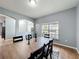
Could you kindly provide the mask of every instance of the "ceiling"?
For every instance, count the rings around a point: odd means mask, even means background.
[[[39,0],[37,7],[30,7],[28,4],[28,0],[0,0],[0,7],[6,8],[6,9],[17,12],[17,13],[21,13],[22,14],[30,17],[35,18],[41,17],[49,14],[61,11],[74,7],[78,4],[79,0]]]

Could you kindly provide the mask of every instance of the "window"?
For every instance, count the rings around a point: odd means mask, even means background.
[[[59,23],[58,22],[54,22],[54,23],[47,24],[43,24],[42,27],[42,32],[43,36],[45,34],[50,34],[50,37],[53,38],[58,39],[59,31]]]
[[[23,19],[21,20],[19,20],[19,32],[23,32],[21,33],[28,32],[33,32],[34,24],[30,21]]]
[[[42,33],[43,33],[47,34],[48,32],[48,24],[44,24],[43,26],[42,24]]]
[[[33,32],[34,30],[34,24],[32,22],[28,21],[27,24],[28,22],[28,29],[27,27],[28,31],[29,32]]]

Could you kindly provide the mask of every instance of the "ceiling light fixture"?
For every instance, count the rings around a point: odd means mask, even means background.
[[[38,0],[29,0],[28,2],[29,6],[34,7],[36,7],[37,6]]]

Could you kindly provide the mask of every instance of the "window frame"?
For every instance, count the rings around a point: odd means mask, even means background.
[[[59,39],[59,22],[57,21],[58,22],[48,23],[43,23],[42,26],[42,33],[44,37],[44,34],[49,34],[51,38]],[[43,27],[45,26],[43,25],[48,25],[48,30],[47,31],[49,32],[45,33],[44,32]],[[55,25],[53,24],[56,24],[55,27],[57,26],[57,29],[51,29],[49,29]],[[53,34],[50,34],[52,32],[53,31],[55,30],[55,33]],[[53,36],[54,37],[52,37],[52,36]]]

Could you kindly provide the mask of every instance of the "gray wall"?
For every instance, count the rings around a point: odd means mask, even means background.
[[[54,42],[58,42],[58,43],[64,44],[64,45],[68,45],[73,47],[76,47],[76,7],[75,8],[72,8],[58,13],[55,13],[55,14],[51,14],[52,15],[44,16],[44,17],[42,17],[36,20],[35,22],[37,26],[36,28],[38,29],[36,30],[39,36],[41,35],[41,25],[42,25],[42,23],[48,23],[49,22],[50,23],[50,22],[59,21],[59,40]],[[38,27],[38,28],[37,27]]]
[[[56,42],[67,45],[74,47],[76,47],[76,8],[74,8],[67,10],[57,13],[46,16],[42,17],[38,19],[34,22],[34,20],[33,19],[18,13],[16,13],[12,11],[10,11],[1,7],[0,8],[0,14],[3,14],[11,17],[15,19],[16,21],[17,19],[16,24],[16,33],[18,30],[18,24],[17,26],[18,22],[19,19],[24,19],[29,20],[35,23],[35,25],[39,24],[40,25],[37,31],[39,36],[41,35],[41,25],[42,23],[46,23],[50,22],[59,21],[59,27],[60,25],[59,29],[60,27],[59,34],[59,40],[58,41],[54,41]],[[79,45],[78,43],[77,45]]]
[[[30,25],[29,22],[31,22],[25,19],[19,19],[21,20],[16,20],[16,30],[17,28],[16,33],[16,37],[18,35],[22,35],[24,38],[25,40],[25,35],[28,35],[30,32],[32,34],[34,31],[31,32],[28,30],[30,28],[31,31],[31,29],[30,26],[28,25]],[[21,23],[18,22],[21,21]],[[33,22],[32,21],[32,23],[33,23]]]
[[[14,12],[4,8],[0,7],[0,14],[2,14],[10,17],[15,19],[16,21],[16,31],[15,29],[16,33],[17,33],[19,29],[18,28],[18,21],[21,19],[25,19],[30,21],[34,23],[34,20],[31,18],[27,16]]]
[[[79,4],[77,7],[77,47],[79,51]]]
[[[16,23],[15,30],[15,34],[17,34],[19,30],[19,25],[18,21],[22,19],[25,19],[30,21],[34,23],[34,20],[31,18],[27,16],[23,15],[19,13],[14,12],[4,8],[0,7],[0,14],[2,14],[10,17],[16,20],[16,21],[15,25]]]
[[[31,18],[27,16],[23,15],[19,13],[14,12],[4,8],[0,7],[0,14],[2,14],[13,18],[17,20],[22,19],[26,19],[33,22],[34,20]]]

